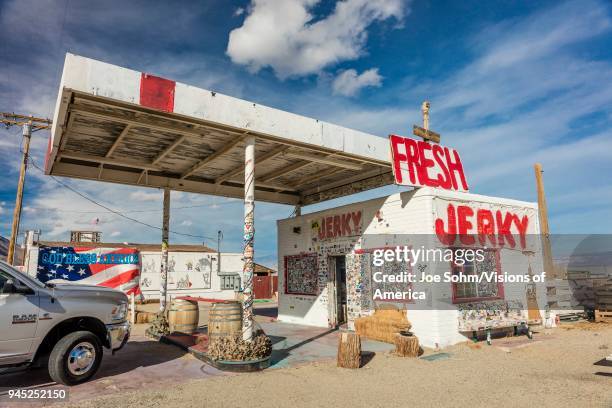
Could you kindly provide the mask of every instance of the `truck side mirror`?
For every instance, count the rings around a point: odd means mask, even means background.
[[[9,279],[5,282],[2,293],[13,294],[22,294],[24,295],[29,294],[33,294],[34,292],[27,286],[23,285],[18,282],[16,283],[13,279]]]
[[[8,294],[15,293],[16,289],[14,282],[12,279],[8,279],[4,284],[3,286],[2,293]]]

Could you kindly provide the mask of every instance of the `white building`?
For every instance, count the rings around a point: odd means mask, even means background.
[[[464,341],[477,329],[511,327],[518,321],[545,315],[546,295],[544,284],[508,283],[487,284],[465,283],[377,283],[374,278],[400,270],[441,276],[459,266],[444,261],[420,260],[414,264],[390,263],[380,267],[373,265],[375,250],[407,245],[414,249],[481,248],[490,266],[494,266],[498,273],[541,275],[543,267],[540,248],[537,204],[474,194],[426,188],[411,191],[278,221],[279,303],[279,321],[330,328],[346,322],[351,329],[357,318],[369,315],[384,302],[395,304],[398,308],[407,309],[407,316],[422,345],[430,347],[442,347]],[[392,301],[373,298],[378,288],[382,294],[410,290],[425,293],[425,299]],[[481,272],[476,262],[466,262],[461,270],[467,274]],[[449,222],[458,227],[455,243],[448,242]]]

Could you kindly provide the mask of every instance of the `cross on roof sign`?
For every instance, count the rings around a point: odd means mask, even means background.
[[[422,105],[423,121],[423,128],[416,125],[413,126],[413,134],[424,139],[436,143],[440,143],[440,134],[429,130],[429,117],[430,101],[424,101]]]

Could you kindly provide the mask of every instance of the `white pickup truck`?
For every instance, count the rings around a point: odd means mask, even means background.
[[[122,348],[129,338],[130,326],[126,320],[127,312],[127,296],[122,292],[104,287],[66,284],[44,284],[0,261],[0,370],[9,367],[28,366],[48,355],[48,370],[52,379],[60,384],[73,385],[86,381],[93,376],[100,366],[103,353],[103,346],[114,352]]]

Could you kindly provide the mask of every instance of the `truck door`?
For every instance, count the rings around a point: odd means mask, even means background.
[[[5,287],[6,282],[10,280],[16,283],[20,283],[17,278],[0,269],[0,364],[8,364],[19,363],[29,359],[37,327],[39,305],[36,291],[30,294],[22,293],[8,293]]]

